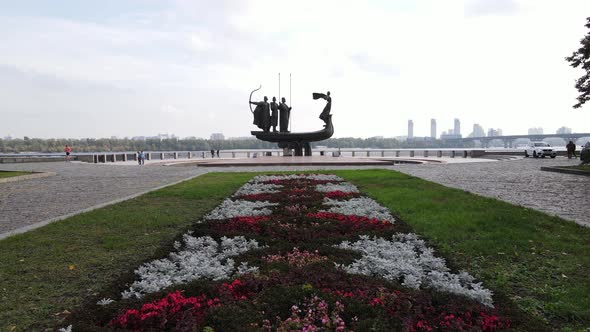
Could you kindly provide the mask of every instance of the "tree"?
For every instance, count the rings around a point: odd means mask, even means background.
[[[573,106],[575,108],[580,108],[585,103],[590,100],[590,31],[580,42],[582,46],[569,57],[564,58],[569,62],[572,67],[576,68],[581,67],[586,73],[576,81],[575,87],[579,91],[580,95],[577,97],[578,103]],[[590,30],[590,17],[588,17],[585,26]]]

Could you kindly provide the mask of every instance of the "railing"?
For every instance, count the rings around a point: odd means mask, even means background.
[[[330,156],[337,157],[341,156],[362,157],[399,158],[406,157],[414,158],[445,157],[455,158],[482,157],[486,152],[482,149],[369,149],[316,149],[311,154],[317,156]],[[210,152],[206,151],[187,151],[165,152],[144,152],[146,160],[160,160],[191,159],[230,158],[260,158],[276,156],[282,156],[284,152],[278,149],[258,149],[256,150],[222,150],[212,156]],[[91,160],[79,159],[86,161],[96,163],[103,163],[134,160],[137,161],[137,154],[132,152],[110,152],[106,153],[99,153],[93,154]]]
[[[326,148],[315,148],[311,154],[315,156],[349,157],[406,158],[440,158],[444,157],[457,158],[480,157],[486,154],[485,149],[464,149],[442,148],[418,149],[348,149]],[[284,152],[282,149],[253,149],[251,150],[222,150],[212,156],[210,151],[144,151],[145,158],[152,161],[157,160],[194,159],[227,158],[262,158],[272,156],[282,156]],[[132,161],[137,161],[137,153],[132,151],[123,152],[77,153],[72,154],[72,159],[91,163],[110,163]],[[21,154],[0,154],[0,162],[25,162],[28,158],[32,161],[64,161],[64,154],[54,153],[23,153]]]

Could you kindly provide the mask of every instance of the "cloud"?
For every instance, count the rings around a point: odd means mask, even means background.
[[[173,105],[168,104],[162,106],[161,109],[162,112],[168,114],[180,114],[184,113],[184,112]]]
[[[498,16],[507,15],[512,15],[518,13],[522,9],[516,0],[466,0],[464,6],[464,13],[466,17],[474,17],[492,15],[500,15]]]
[[[400,71],[399,67],[393,65],[385,62],[382,62],[372,57],[365,53],[358,53],[351,56],[352,61],[362,70],[376,74],[388,76],[393,77],[400,75]]]
[[[567,121],[561,112],[570,108],[576,94],[572,83],[577,75],[562,59],[576,48],[585,31],[583,26],[590,4],[589,0],[570,0],[567,7],[548,0],[466,0],[406,0],[383,4],[380,0],[367,3],[351,0],[301,1],[248,0],[198,1],[108,0],[109,7],[94,15],[84,15],[99,5],[80,5],[70,10],[60,10],[69,0],[58,0],[55,9],[38,0],[38,6],[20,6],[0,14],[0,114],[0,134],[55,136],[55,128],[63,129],[64,136],[137,136],[168,132],[181,136],[209,137],[211,132],[222,132],[227,136],[247,136],[253,127],[247,100],[251,90],[262,84],[263,88],[252,97],[257,101],[265,95],[279,97],[278,72],[282,73],[281,94],[293,107],[293,130],[298,131],[318,130],[322,123],[318,118],[324,104],[311,98],[311,92],[331,91],[334,101],[333,110],[337,136],[405,135],[407,119],[414,119],[416,135],[428,134],[430,118],[437,118],[440,128],[452,127],[453,118],[460,117],[465,128],[475,121],[486,127],[501,127],[505,133],[525,132],[532,113],[543,113],[543,122],[530,125],[546,127],[548,133],[554,125],[573,127],[590,119],[590,111]],[[23,115],[27,116],[27,125],[13,126]],[[76,125],[61,126],[63,117]],[[370,112],[370,116],[359,117],[359,110]],[[289,85],[289,73],[293,74],[292,90]]]

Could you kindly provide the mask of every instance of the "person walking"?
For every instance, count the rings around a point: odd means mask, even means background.
[[[137,151],[137,157],[136,159],[138,163],[138,165],[141,165],[141,155],[140,151]]]
[[[571,159],[573,154],[574,158],[578,158],[577,157],[575,153],[576,146],[574,142],[570,140],[568,144],[566,146],[568,159]]]
[[[140,165],[144,165],[145,163],[145,155],[143,151],[144,150],[140,151],[140,158],[139,156],[140,161]]]
[[[66,157],[65,155],[65,161],[68,162],[70,161],[70,156],[72,149],[67,145],[65,145],[65,149],[64,149]]]

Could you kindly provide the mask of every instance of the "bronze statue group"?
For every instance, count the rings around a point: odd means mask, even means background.
[[[289,126],[291,107],[287,106],[285,98],[281,98],[281,103],[277,105],[276,97],[272,97],[272,102],[268,104],[268,98],[264,95],[264,100],[259,102],[249,101],[250,104],[256,105],[256,108],[252,111],[254,116],[253,124],[257,126],[265,132],[269,132],[271,127],[273,128],[273,132],[277,132],[276,128],[279,124],[279,132],[289,132]],[[320,93],[313,93],[313,99],[324,99],[328,102],[319,117],[325,122],[324,128],[327,125],[331,108],[331,102],[330,91],[326,94]]]
[[[291,107],[287,106],[285,98],[283,97],[280,104],[276,104],[276,96],[269,105],[267,96],[265,96],[263,101],[255,102],[250,101],[250,104],[257,105],[253,112],[254,116],[254,121],[253,123],[266,132],[269,132],[271,127],[273,128],[273,132],[275,132],[278,124],[280,132],[289,132],[288,128],[290,115]],[[280,110],[280,116],[278,115]]]

